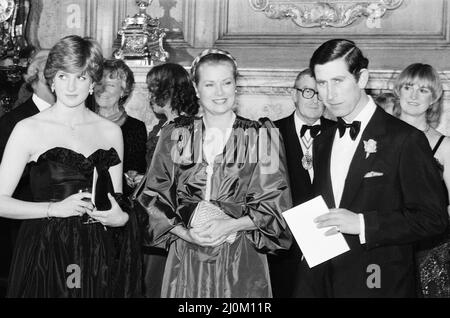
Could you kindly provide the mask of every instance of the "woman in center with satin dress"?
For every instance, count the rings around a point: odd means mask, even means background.
[[[285,158],[282,139],[269,119],[255,121],[243,118],[235,114],[237,67],[236,61],[228,52],[216,49],[210,49],[204,51],[193,60],[191,74],[204,117],[191,117],[181,116],[163,128],[151,163],[145,188],[137,198],[138,206],[143,207],[149,216],[145,240],[155,246],[164,247],[169,250],[163,279],[161,297],[189,298],[228,297],[251,298],[272,297],[266,254],[291,247],[292,236],[281,213],[292,206],[287,177]]]

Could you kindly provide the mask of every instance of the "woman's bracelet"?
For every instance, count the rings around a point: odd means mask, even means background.
[[[50,210],[53,203],[54,202],[49,202],[47,208],[46,215],[47,219],[51,219],[52,217],[50,215]]]

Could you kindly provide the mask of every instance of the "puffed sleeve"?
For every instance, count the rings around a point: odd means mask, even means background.
[[[258,229],[246,232],[247,238],[254,244],[255,248],[265,253],[271,253],[280,249],[288,249],[292,242],[292,235],[288,227],[286,222],[282,216],[282,212],[292,207],[292,201],[289,187],[284,146],[282,138],[278,130],[270,120],[265,120],[263,125],[259,131],[258,144],[259,149],[258,160],[251,178],[246,197],[245,214],[250,217]]]
[[[143,235],[144,245],[156,246],[166,248],[174,236],[168,232],[174,227],[181,222],[180,218],[175,214],[176,206],[176,185],[174,181],[175,163],[171,155],[172,147],[176,146],[176,142],[172,140],[173,124],[170,124],[163,128],[158,142],[149,168],[147,172],[146,181],[144,188],[140,194],[136,197],[137,208],[143,210],[148,216],[148,220],[144,226],[145,230]]]

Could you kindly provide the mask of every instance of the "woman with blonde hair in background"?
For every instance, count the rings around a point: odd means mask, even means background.
[[[442,111],[442,99],[443,89],[439,74],[430,64],[414,63],[405,68],[399,75],[395,81],[394,92],[398,98],[394,108],[394,115],[415,127],[423,131],[428,140],[436,161],[436,166],[439,170],[447,190],[450,191],[450,139],[436,130]],[[444,235],[419,243],[417,257],[419,276],[419,293],[425,297],[450,297],[450,234],[448,228]],[[447,201],[450,196],[450,192],[448,192]]]

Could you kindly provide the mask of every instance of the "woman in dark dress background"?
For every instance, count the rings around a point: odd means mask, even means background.
[[[93,93],[93,86],[101,79],[103,58],[99,44],[91,39],[76,36],[67,36],[56,43],[50,52],[44,72],[47,82],[56,96],[56,103],[51,107],[18,123],[9,138],[0,167],[0,216],[23,220],[18,236],[11,267],[8,293],[8,297],[132,297],[140,294],[140,276],[139,247],[135,235],[136,218],[132,213],[128,214],[120,197],[122,189],[122,170],[123,144],[120,128],[86,108],[85,101],[88,95]],[[21,201],[11,197],[26,165],[29,165],[32,202]],[[109,194],[100,198],[101,189],[96,188],[95,209],[91,201],[90,189],[95,174],[97,182],[107,185]]]
[[[394,114],[406,122],[423,131],[428,140],[436,161],[436,167],[440,171],[449,196],[450,196],[450,139],[436,130],[442,111],[442,99],[443,87],[438,73],[431,65],[419,63],[415,63],[406,67],[396,79],[394,91],[399,100],[394,104]],[[421,242],[418,247],[417,262],[419,281],[419,295],[425,297],[450,297],[450,232],[448,228],[443,235]]]
[[[108,59],[104,61],[103,68],[104,68],[102,81],[94,87],[95,105],[95,112],[101,116],[115,123],[121,127],[124,143],[124,156],[123,167],[125,182],[123,182],[124,195],[128,196],[132,192],[134,187],[139,183],[142,178],[147,166],[145,155],[146,151],[147,133],[145,123],[128,115],[123,107],[133,91],[134,79],[133,73],[123,60]]]
[[[180,115],[192,116],[197,114],[199,107],[193,84],[187,71],[181,65],[172,63],[166,63],[153,67],[147,74],[147,83],[150,95],[150,106],[155,114],[160,120],[153,128],[149,135],[147,143],[147,162],[150,164],[159,138],[161,129]],[[167,255],[166,249],[149,246],[144,246],[143,250],[144,292],[144,296],[148,298],[159,298],[161,294],[161,287]]]

